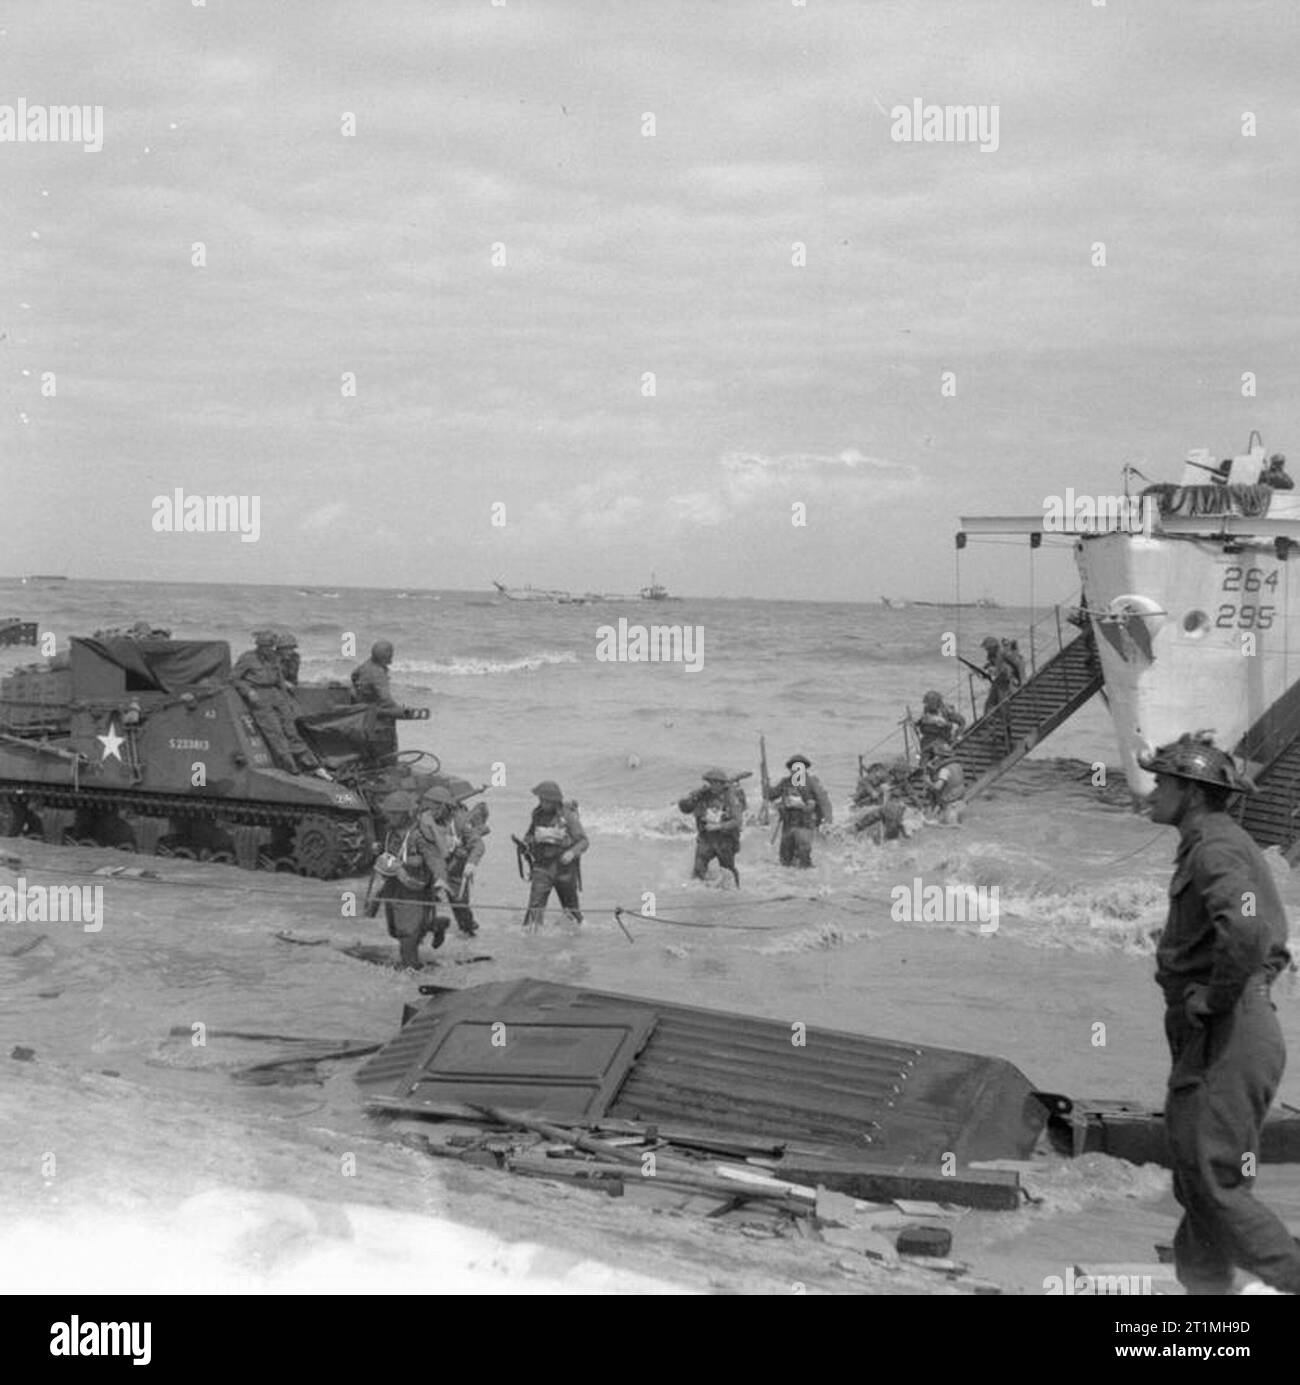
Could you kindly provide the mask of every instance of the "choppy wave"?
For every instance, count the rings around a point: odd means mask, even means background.
[[[589,810],[584,807],[582,811],[583,824],[590,831],[613,837],[653,840],[677,840],[687,836],[694,837],[696,830],[694,821],[674,809],[617,807],[600,807]]]
[[[456,658],[449,661],[427,660],[398,660],[393,666],[392,673],[399,679],[417,674],[448,676],[486,676],[519,672],[531,672],[546,666],[574,664],[580,660],[577,652],[572,650],[558,651],[542,651],[512,659],[502,660],[470,657]]]

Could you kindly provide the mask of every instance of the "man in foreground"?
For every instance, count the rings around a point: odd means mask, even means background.
[[[1190,1293],[1230,1294],[1234,1266],[1251,1272],[1278,1291],[1300,1293],[1300,1251],[1283,1222],[1253,1196],[1252,1183],[1259,1158],[1261,1126],[1285,1068],[1285,1047],[1268,986],[1289,963],[1287,919],[1269,866],[1250,836],[1224,811],[1231,796],[1254,787],[1205,733],[1185,735],[1139,762],[1157,778],[1149,803],[1152,822],[1176,826],[1181,837],[1170,888],[1169,914],[1157,948],[1156,978],[1166,1000],[1165,1026],[1172,1057],[1165,1113],[1176,1197],[1184,1212],[1174,1243],[1176,1275]]]

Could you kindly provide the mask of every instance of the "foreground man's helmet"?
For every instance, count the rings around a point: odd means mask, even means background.
[[[256,649],[275,649],[277,641],[276,632],[269,629],[263,629],[252,632]]]
[[[705,782],[719,782],[724,783],[728,782],[729,776],[720,768],[714,767],[706,770],[702,776]]]
[[[292,632],[286,631],[281,631],[276,634],[275,646],[278,649],[286,650],[298,648],[298,641],[296,637]]]
[[[1185,733],[1177,740],[1159,748],[1151,754],[1138,756],[1138,763],[1144,769],[1155,774],[1164,774],[1236,792],[1253,793],[1256,787],[1248,776],[1239,771],[1232,757],[1214,745],[1209,732]]]
[[[456,798],[450,789],[443,785],[435,785],[426,790],[421,801],[423,808],[435,808],[441,806],[455,806]]]
[[[530,791],[543,802],[549,801],[559,803],[563,802],[563,795],[557,783],[553,781],[542,781]]]
[[[379,640],[372,647],[371,656],[375,661],[391,660],[394,654],[394,648],[391,642],[384,640]]]

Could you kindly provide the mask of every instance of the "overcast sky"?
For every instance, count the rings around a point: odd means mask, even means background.
[[[1174,480],[1189,446],[1239,452],[1252,426],[1299,463],[1300,20],[1292,3],[1030,0],[950,4],[767,0],[512,0],[322,1],[9,2],[0,18],[0,104],[103,106],[103,147],[0,142],[0,572],[60,571],[83,577],[482,587],[494,576],[509,582],[624,591],[657,576],[677,593],[846,599],[950,595],[959,514],[1040,512],[1049,492],[1114,492],[1125,461]],[[154,533],[152,500],[175,489],[261,497],[261,537]],[[924,103],[998,107],[998,147],[891,139],[894,106]],[[1027,553],[999,546],[962,557],[963,594],[1024,600]],[[1039,570],[1039,598],[1068,595],[1073,569],[1060,553]],[[1246,370],[1257,372],[1258,398],[1241,398]]]

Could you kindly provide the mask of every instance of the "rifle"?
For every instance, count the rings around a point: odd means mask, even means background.
[[[454,796],[456,803],[462,805],[471,798],[487,791],[488,785],[485,784],[476,788],[472,787],[459,794]]]
[[[760,825],[766,826],[770,819],[770,813],[769,800],[771,792],[771,786],[767,762],[766,751],[765,735],[760,734],[760,767],[763,801],[758,814],[758,821]]]
[[[511,838],[516,848],[517,866],[520,878],[525,880],[529,878],[528,873],[524,872],[526,864],[530,870],[533,864],[533,856],[529,844],[516,835],[512,834]]]
[[[964,658],[963,656],[956,656],[960,662],[987,681],[992,681],[992,675],[985,669]]]

